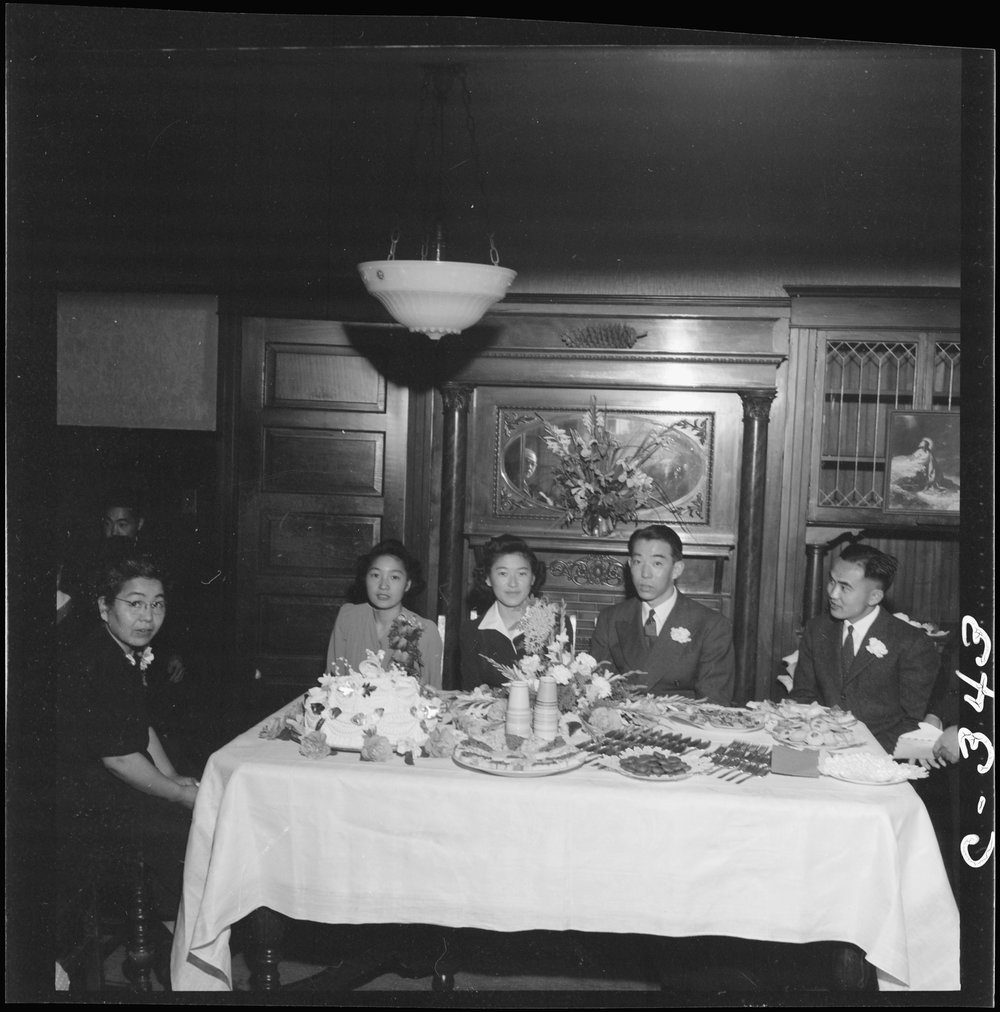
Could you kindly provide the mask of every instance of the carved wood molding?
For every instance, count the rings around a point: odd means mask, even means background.
[[[574,347],[571,352],[564,352],[557,348],[531,349],[519,348],[483,350],[477,355],[477,359],[535,359],[552,361],[553,356],[565,356],[587,361],[638,362],[654,364],[735,365],[761,365],[777,367],[788,357],[782,354],[742,353],[707,353],[649,352],[637,351],[629,353],[617,349],[605,350],[591,350]]]
[[[624,583],[624,563],[619,559],[609,555],[597,555],[566,560],[558,560],[547,564],[547,571],[551,576],[564,578],[576,585],[583,586],[621,587]]]
[[[638,340],[646,336],[646,334],[639,334],[630,326],[614,322],[604,324],[592,325],[565,332],[561,335],[564,344],[572,348],[632,348]]]

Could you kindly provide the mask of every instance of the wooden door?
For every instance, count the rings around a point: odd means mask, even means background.
[[[404,537],[408,389],[387,379],[377,354],[365,354],[350,342],[342,325],[334,322],[246,318],[242,326],[241,386],[237,444],[237,630],[241,667],[254,677],[260,704],[278,706],[317,681],[324,668],[327,645],[337,611],[350,590],[357,558],[384,537]]]

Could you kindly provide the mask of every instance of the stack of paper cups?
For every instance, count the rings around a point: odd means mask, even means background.
[[[541,739],[549,741],[555,738],[558,732],[559,712],[557,702],[557,685],[554,679],[550,677],[541,677],[536,698],[533,727],[535,736]]]
[[[508,685],[508,695],[505,728],[507,734],[528,738],[531,734],[531,711],[528,685],[527,681],[510,681]]]

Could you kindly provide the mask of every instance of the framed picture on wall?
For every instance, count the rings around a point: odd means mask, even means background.
[[[886,481],[884,497],[885,513],[917,515],[957,520],[960,514],[960,413],[956,411],[897,411],[890,412],[886,448]]]
[[[640,510],[642,521],[700,525],[709,524],[712,499],[712,479],[715,417],[713,412],[678,412],[611,409],[606,411],[607,430],[624,457],[638,456],[652,486],[649,506]],[[559,507],[560,490],[556,487],[559,461],[546,443],[545,423],[550,423],[565,435],[573,431],[587,436],[585,422],[586,406],[565,409],[498,406],[497,411],[497,436],[493,512],[496,517],[539,517],[557,520],[563,512]]]

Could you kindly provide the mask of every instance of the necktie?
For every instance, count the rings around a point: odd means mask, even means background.
[[[842,674],[846,676],[855,658],[854,642],[853,635],[853,627],[851,623],[845,623],[845,635],[841,649],[841,662]]]
[[[647,650],[651,650],[657,639],[658,634],[657,631],[654,611],[651,608],[644,623],[643,629],[646,640]]]

